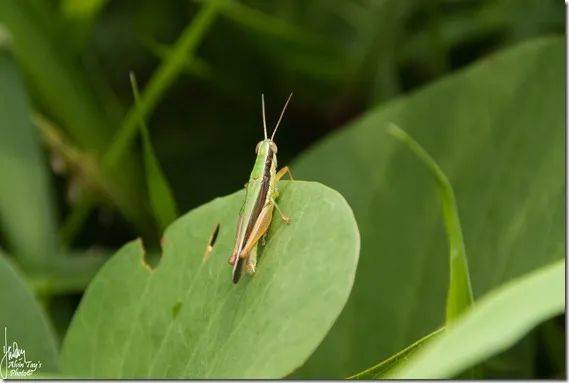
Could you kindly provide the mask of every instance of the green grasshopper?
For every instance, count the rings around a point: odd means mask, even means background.
[[[283,108],[277,123],[270,138],[267,135],[264,95],[262,95],[262,113],[264,133],[264,140],[257,143],[255,151],[257,155],[246,189],[245,199],[239,215],[235,245],[229,262],[233,267],[232,278],[234,283],[238,282],[241,276],[243,267],[249,275],[255,274],[257,259],[257,250],[259,239],[263,241],[272,221],[273,207],[278,211],[282,220],[286,223],[290,223],[290,219],[284,215],[275,201],[278,196],[278,182],[287,172],[292,180],[289,168],[285,166],[277,173],[277,146],[273,140],[291,97],[291,92]]]

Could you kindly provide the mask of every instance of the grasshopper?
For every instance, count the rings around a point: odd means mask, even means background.
[[[277,210],[282,220],[287,224],[291,221],[280,209],[275,200],[278,196],[278,182],[286,173],[292,179],[289,168],[285,166],[277,173],[277,146],[273,140],[291,97],[292,92],[286,101],[270,139],[267,135],[264,95],[262,95],[262,114],[264,133],[264,139],[256,144],[256,159],[248,182],[245,186],[246,190],[245,199],[238,219],[236,239],[233,251],[229,259],[229,264],[233,266],[232,277],[233,282],[237,283],[241,276],[243,267],[249,275],[255,274],[257,259],[257,249],[259,241],[263,243],[272,220],[273,208]]]

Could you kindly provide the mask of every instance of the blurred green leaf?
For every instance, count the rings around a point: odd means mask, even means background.
[[[445,331],[442,335],[416,354],[404,365],[390,376],[399,379],[437,379],[450,378],[463,370],[512,345],[536,325],[543,321],[563,312],[565,308],[565,260],[559,260],[553,264],[543,267],[523,276],[519,277],[492,291],[475,304],[474,308]]]
[[[3,347],[4,343],[5,330],[8,346],[12,346],[12,342],[17,342],[19,347],[26,352],[26,359],[30,361],[40,361],[42,365],[38,372],[42,373],[56,370],[58,354],[56,341],[50,324],[45,314],[21,276],[4,256],[0,253],[0,328]],[[1,366],[3,375],[6,367],[3,360]],[[0,355],[4,358],[4,352]]]
[[[114,125],[108,120],[102,111],[91,86],[81,71],[79,66],[66,50],[65,39],[60,39],[55,28],[60,20],[55,13],[49,11],[46,3],[27,0],[5,0],[0,3],[0,22],[8,28],[12,41],[11,47],[41,104],[48,107],[50,111],[78,144],[85,149],[101,150],[106,146],[111,137]]]
[[[90,80],[81,69],[78,58],[72,54],[66,40],[58,29],[61,23],[60,15],[52,11],[47,3],[28,0],[8,0],[0,2],[0,22],[8,28],[12,42],[10,46],[27,79],[36,103],[47,109],[51,118],[69,134],[75,144],[85,151],[90,151],[100,154],[110,141],[116,124],[108,118]],[[143,232],[147,230],[145,226],[148,220],[137,193],[136,183],[138,172],[133,159],[129,153],[114,172],[104,172],[109,184],[114,184],[117,191],[113,202],[131,223],[138,227],[139,231]]]
[[[217,199],[190,212],[173,223],[164,234],[164,254],[157,268],[151,271],[144,263],[141,242],[132,242],[123,247],[102,269],[90,285],[73,320],[65,340],[62,355],[62,370],[70,375],[95,377],[214,378],[278,378],[284,376],[303,363],[329,330],[348,298],[355,275],[359,249],[359,234],[351,209],[340,194],[318,183],[300,182],[284,182],[278,205],[293,218],[289,226],[275,217],[270,229],[265,247],[261,248],[257,273],[252,277],[244,276],[239,284],[233,285],[227,259],[233,247],[237,219],[245,194],[243,190],[229,196]],[[219,222],[221,228],[212,252],[204,262],[204,255],[212,229]]]
[[[565,323],[566,313],[546,322],[538,328],[538,337],[539,345],[537,349],[539,367],[538,378],[556,378],[560,379],[566,376],[566,334]]]
[[[165,230],[167,226],[175,220],[178,215],[177,209],[173,193],[156,157],[151,143],[148,129],[145,122],[142,110],[138,109],[140,124],[140,128],[142,137],[147,187],[151,206],[158,225],[161,231]],[[135,102],[135,107],[139,107],[140,103],[138,87],[134,74],[130,73],[131,84]]]
[[[143,116],[150,116],[166,91],[186,67],[188,58],[192,56],[199,43],[215,19],[219,5],[219,0],[213,0],[205,4],[200,11],[182,33],[167,56],[162,62],[159,68],[154,73],[148,84],[143,90],[139,107]],[[120,128],[110,142],[108,149],[102,157],[103,168],[112,170],[117,168],[128,153],[128,149],[135,136],[138,120],[137,108],[132,107],[128,112]],[[67,235],[74,235],[87,218],[94,205],[93,200],[87,200],[82,204],[76,205],[68,217],[65,224]]]
[[[398,70],[397,53],[401,46],[406,44],[408,31],[405,27],[412,11],[419,7],[419,2],[411,0],[385,0],[378,2],[370,2],[368,13],[376,17],[367,16],[363,18],[367,24],[365,29],[360,31],[360,45],[358,55],[354,55],[359,77],[364,80],[371,74],[370,79],[373,83],[370,94],[371,101],[375,103],[386,100],[402,92],[402,79],[399,75]]]
[[[109,2],[109,0],[83,0],[79,1],[73,0],[62,0],[60,3],[60,11],[68,25],[66,30],[70,32],[67,37],[75,45],[75,49],[78,51],[83,48],[88,38],[97,17],[104,8]]]
[[[324,43],[325,39],[319,36],[310,33],[288,22],[282,18],[276,17],[246,5],[238,1],[232,0],[219,0],[222,6],[221,10],[224,15],[243,27],[269,37],[289,40],[298,43]]]
[[[79,2],[74,0],[62,0],[60,3],[61,10],[67,17],[75,19],[90,19],[94,18],[97,13],[110,1],[108,0],[83,0]]]
[[[93,250],[77,251],[54,258],[47,267],[40,270],[27,270],[26,278],[34,292],[39,296],[49,296],[82,293],[100,268],[110,256],[109,251]]]
[[[30,265],[46,264],[48,259],[54,256],[58,250],[56,224],[52,202],[51,186],[44,158],[41,152],[37,132],[32,125],[30,113],[27,103],[27,97],[18,72],[9,54],[5,51],[0,51],[0,164],[0,221],[10,252]]]
[[[39,131],[43,142],[50,153],[51,162],[53,171],[58,174],[67,176],[68,182],[68,192],[73,183],[84,189],[85,192],[95,192],[102,197],[114,200],[115,192],[115,188],[107,183],[97,162],[95,157],[90,153],[84,152],[73,146],[56,126],[50,121],[40,114],[34,113],[31,118],[34,124]]]
[[[450,253],[449,258],[449,265],[450,275],[446,303],[446,321],[447,325],[458,317],[473,304],[473,298],[467,259],[454,191],[447,177],[433,159],[416,141],[400,128],[392,124],[388,128],[390,134],[402,142],[421,160],[431,173],[439,188],[440,200]]]
[[[241,1],[229,0],[222,0],[221,14],[251,35],[249,41],[262,51],[264,56],[272,56],[280,75],[286,76],[283,71],[293,70],[306,76],[312,81],[316,79],[343,83],[342,77],[346,75],[346,59],[341,55],[339,43],[325,33],[311,31],[312,24],[300,26],[294,23],[289,14],[273,14],[259,8],[252,7]],[[263,8],[279,8],[274,4],[268,3],[260,4]],[[302,8],[302,4],[298,3],[294,7]],[[219,71],[221,76],[228,70]],[[225,83],[232,80],[226,78]],[[253,73],[254,78],[259,73]],[[282,61],[285,55],[287,60]]]
[[[537,329],[534,329],[513,345],[507,349],[467,369],[455,377],[458,379],[469,379],[485,377],[490,377],[493,379],[530,379],[538,377],[537,372],[537,352],[536,335]]]
[[[445,294],[448,278],[447,245],[438,212],[440,203],[432,185],[431,175],[384,130],[390,121],[404,127],[431,155],[448,177],[456,194],[466,247],[469,255],[469,266],[474,296],[479,296],[509,280],[563,257],[565,252],[564,195],[564,83],[558,79],[564,74],[564,47],[562,39],[548,38],[529,42],[488,58],[441,81],[371,112],[308,150],[292,167],[298,177],[327,183],[336,188],[351,202],[364,240],[358,275],[350,300],[330,333],[305,365],[294,376],[323,378],[348,376],[390,356],[439,327],[444,321]]]
[[[395,369],[405,364],[411,356],[431,342],[444,331],[444,328],[440,328],[427,335],[394,355],[374,366],[362,372],[350,377],[349,379],[363,380],[368,379],[380,379],[384,377]]]

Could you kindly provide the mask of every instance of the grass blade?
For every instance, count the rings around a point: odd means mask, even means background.
[[[130,73],[130,79],[135,102],[135,106],[140,120],[140,129],[142,137],[147,187],[151,206],[155,218],[161,230],[164,230],[169,224],[175,220],[178,215],[175,200],[169,184],[160,166],[151,143],[148,130],[140,106],[140,101],[138,87],[136,79],[133,73]]]
[[[214,0],[206,3],[192,22],[182,33],[170,52],[167,58],[153,75],[141,95],[139,108],[144,116],[149,116],[160,100],[167,89],[186,68],[188,57],[192,55],[208,29],[216,18],[220,4],[218,0]],[[138,122],[138,115],[136,107],[130,109],[122,126],[115,136],[108,150],[103,159],[104,164],[112,168],[117,164],[121,157],[127,150],[135,135]]]
[[[184,73],[203,80],[211,79],[213,75],[213,69],[203,59],[193,56],[195,57],[188,57],[185,64]],[[144,39],[140,41],[149,51],[161,61],[166,59],[172,50],[167,44],[163,44],[153,39]]]
[[[439,337],[422,350],[390,378],[409,379],[419,378],[426,379],[450,378],[470,367],[507,348],[515,343],[540,322],[564,312],[565,306],[565,260],[561,260],[517,278],[492,291],[480,299],[471,310],[454,323]]]
[[[458,212],[458,210],[452,186],[446,176],[434,160],[417,142],[398,126],[391,124],[388,128],[388,132],[394,137],[403,143],[425,164],[432,174],[436,181],[439,188],[444,223],[449,243],[450,253],[449,261],[450,271],[450,277],[447,295],[446,310],[446,322],[447,324],[453,321],[472,305],[473,301],[473,295],[471,285],[467,259]]]
[[[415,353],[421,349],[444,331],[444,326],[430,333],[394,355],[374,366],[348,378],[349,379],[359,380],[368,379],[381,379],[395,369],[399,367],[404,363]]]
[[[263,35],[299,43],[326,43],[326,40],[316,35],[307,32],[301,28],[286,21],[281,18],[273,16],[257,9],[248,6],[237,1],[229,0],[220,0],[222,5],[221,11],[225,17],[229,18],[239,25]]]

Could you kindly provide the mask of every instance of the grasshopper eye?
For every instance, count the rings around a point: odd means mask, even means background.
[[[260,142],[258,142],[255,148],[255,153],[258,154],[260,146],[262,142],[261,140]]]
[[[277,145],[272,141],[271,140],[270,144],[269,144],[272,151],[272,152],[276,154],[278,151]]]

